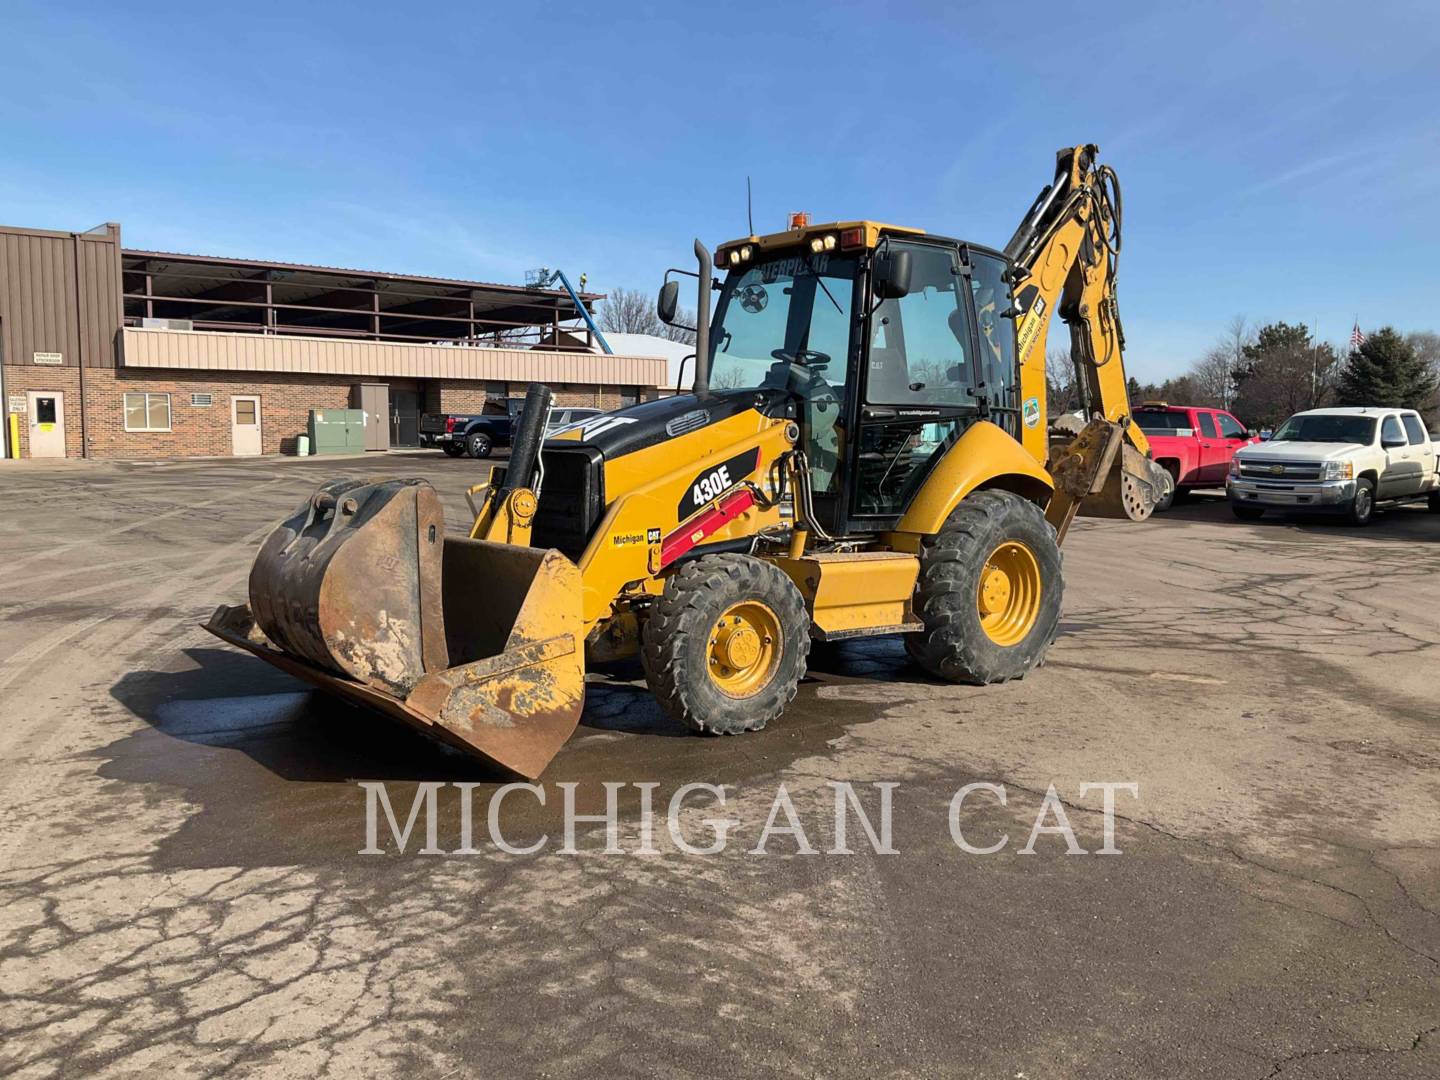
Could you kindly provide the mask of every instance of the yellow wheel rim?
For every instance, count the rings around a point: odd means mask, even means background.
[[[710,630],[706,654],[707,670],[711,680],[721,692],[731,697],[744,698],[756,693],[770,681],[780,658],[781,636],[778,616],[766,605],[757,601],[746,601],[731,606],[717,620]]]
[[[1040,570],[1034,553],[1023,543],[1011,540],[1003,542],[988,557],[981,572],[977,593],[977,604],[982,627],[991,641],[1000,646],[1012,646],[1023,640],[1030,632],[1038,619],[1042,598],[1042,587]]]

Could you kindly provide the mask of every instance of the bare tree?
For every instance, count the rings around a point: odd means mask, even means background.
[[[1224,344],[1217,344],[1209,349],[1201,359],[1195,362],[1190,371],[1190,378],[1196,390],[1196,399],[1192,404],[1205,407],[1229,409],[1233,393],[1235,360]]]
[[[726,389],[737,388],[745,384],[745,375],[737,366],[712,372],[710,378],[710,385],[712,389]]]
[[[1416,354],[1439,379],[1440,377],[1440,334],[1433,331],[1415,331],[1405,335],[1405,339],[1414,350]],[[1422,406],[1432,417],[1440,410],[1440,393],[1436,394],[1435,399]]]
[[[600,326],[602,330],[620,333],[633,333],[663,336],[666,328],[657,315],[653,297],[639,290],[619,288],[609,292],[600,309]]]
[[[1219,339],[1193,367],[1191,372],[1198,394],[1205,400],[1197,400],[1195,404],[1231,409],[1234,403],[1238,373],[1246,368],[1246,348],[1255,342],[1255,330],[1244,315],[1234,315]]]
[[[1074,368],[1069,349],[1057,349],[1048,350],[1046,358],[1047,412],[1052,419],[1079,407]]]
[[[695,312],[681,308],[677,310],[675,318],[678,325],[662,324],[660,335],[668,340],[680,343],[693,345],[695,341],[695,332],[687,328],[695,324]]]
[[[1414,331],[1405,335],[1406,340],[1422,360],[1431,366],[1440,369],[1440,334],[1433,331]]]
[[[676,320],[681,326],[666,325],[659,318],[654,297],[640,290],[618,288],[608,294],[599,311],[599,323],[602,331],[655,335],[668,340],[686,344],[694,344],[694,331],[683,328],[694,324],[694,313],[682,309],[676,312]]]

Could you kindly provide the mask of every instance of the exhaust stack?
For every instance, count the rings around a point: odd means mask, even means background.
[[[692,392],[699,397],[706,397],[709,392],[710,370],[710,297],[713,274],[713,262],[711,253],[698,238],[694,242],[694,249],[699,265],[698,289],[696,315],[695,369]]]

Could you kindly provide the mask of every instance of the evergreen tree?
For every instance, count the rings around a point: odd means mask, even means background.
[[[1344,405],[1395,407],[1423,409],[1429,406],[1437,390],[1436,374],[1417,353],[1413,345],[1390,326],[1372,333],[1357,350],[1351,352],[1342,371],[1337,389],[1337,400]]]
[[[1231,407],[1240,417],[1257,426],[1273,425],[1299,411],[1316,407],[1327,402],[1339,359],[1331,345],[1316,342],[1305,324],[1289,324],[1282,321],[1261,326],[1252,340],[1241,347],[1242,361],[1233,373],[1236,393]]]

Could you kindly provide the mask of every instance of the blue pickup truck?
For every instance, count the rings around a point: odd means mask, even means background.
[[[435,446],[451,457],[469,456],[476,459],[489,457],[496,448],[509,446],[524,403],[524,398],[490,399],[481,414],[426,413],[420,419],[420,440],[422,446]],[[600,413],[597,408],[557,407],[552,410],[547,432]]]

